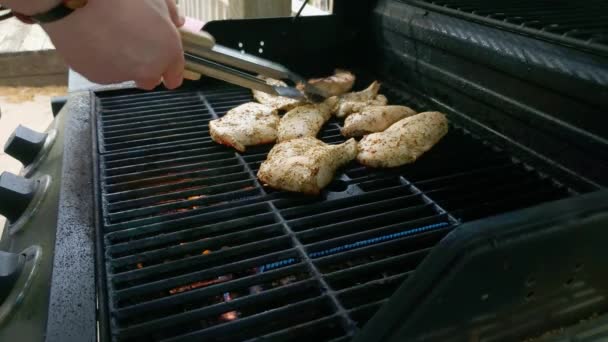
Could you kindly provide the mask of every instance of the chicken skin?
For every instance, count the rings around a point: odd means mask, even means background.
[[[348,71],[336,69],[335,74],[331,76],[325,78],[311,79],[308,83],[322,91],[328,97],[341,95],[346,93],[350,91],[354,84],[356,79],[355,75]]]
[[[307,137],[316,137],[318,133],[326,122],[331,118],[331,113],[338,100],[337,97],[331,97],[321,103],[315,104],[309,104],[297,107],[286,113],[281,119],[278,129],[278,142],[282,142],[293,139]]]
[[[401,106],[369,106],[364,108],[359,112],[354,113],[348,116],[345,120],[344,126],[340,132],[346,137],[358,137],[377,132],[381,132],[385,130],[393,124],[402,119],[416,114],[416,112],[409,107]]]
[[[278,110],[288,111],[300,105],[304,104],[304,101],[296,99],[269,94],[258,90],[252,90],[253,95],[255,100],[262,104],[266,105]],[[288,86],[285,82],[275,79],[262,77],[259,78],[265,79],[266,83],[274,86]]]
[[[365,106],[374,105],[387,105],[387,99],[382,95],[378,95],[381,85],[378,81],[374,81],[369,87],[364,90],[345,94],[339,97],[339,102],[335,110],[336,117],[343,118],[354,112],[359,111]]]
[[[361,164],[371,167],[395,167],[414,162],[422,155],[429,150],[443,138],[448,133],[448,121],[443,113],[437,112],[425,112],[402,119],[391,126],[383,132],[370,134],[364,137],[359,144],[359,151],[357,159]]]
[[[225,145],[230,146],[241,152],[245,151],[247,146],[257,145],[276,142],[277,136],[277,131],[280,119],[276,110],[268,106],[252,102],[250,102],[234,108],[221,118],[209,122],[210,135],[213,141]]]
[[[328,145],[313,137],[304,137],[306,138],[295,139],[275,145],[268,155],[267,159],[262,164],[258,172],[258,178],[264,183],[276,189],[315,195],[331,182],[337,169],[353,160],[357,154],[357,144],[355,140],[351,139],[341,145]]]

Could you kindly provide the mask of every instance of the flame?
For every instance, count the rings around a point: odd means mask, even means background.
[[[235,311],[231,311],[225,313],[220,316],[220,319],[226,321],[232,321],[237,319],[238,317],[238,313]],[[232,297],[230,293],[224,293],[223,298],[225,302],[228,302],[232,300]]]
[[[238,313],[235,311],[231,311],[221,315],[220,318],[225,321],[233,321],[237,319],[238,317]]]

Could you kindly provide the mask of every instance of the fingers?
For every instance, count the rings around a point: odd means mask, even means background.
[[[163,75],[163,81],[165,85],[168,89],[173,89],[177,88],[182,85],[185,65],[184,57],[182,53],[175,57],[173,61],[169,66],[167,70]]]
[[[136,80],[136,86],[141,89],[146,90],[152,90],[158,86],[162,81],[159,79],[156,80],[152,79],[148,79],[146,80]]]
[[[169,12],[170,17],[175,26],[179,28],[179,27],[183,26],[185,22],[185,18],[179,14],[179,11],[175,2],[175,0],[164,0],[166,1]]]

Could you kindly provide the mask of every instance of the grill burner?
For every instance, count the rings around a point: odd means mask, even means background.
[[[584,7],[575,2],[567,1],[493,1],[467,0],[441,0],[437,1],[425,0],[408,0],[406,1],[421,7],[454,15],[467,19],[480,22],[564,44],[608,55],[608,18],[605,14],[608,10],[608,4],[602,0],[585,1]]]
[[[189,339],[223,341],[246,340],[260,337],[301,340],[313,335],[321,340],[346,340],[362,327],[444,235],[458,223],[569,196],[570,190],[461,129],[453,128],[446,138],[417,163],[392,170],[369,170],[354,163],[345,168],[319,198],[284,193],[263,187],[254,176],[271,146],[255,147],[243,155],[211,142],[206,122],[251,99],[249,90],[213,83],[201,91],[190,91],[141,93],[133,90],[98,92],[96,115],[98,132],[102,249],[105,253],[106,291],[111,335],[115,341],[149,340],[180,341]],[[320,136],[326,143],[343,143],[338,122],[328,123]]]

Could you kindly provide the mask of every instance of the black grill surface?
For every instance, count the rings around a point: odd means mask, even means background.
[[[604,54],[608,54],[608,3],[604,0],[591,0],[582,2],[563,0],[507,0],[495,1],[473,0],[403,0],[415,5],[439,11],[507,29]]]
[[[271,190],[259,183],[255,175],[271,146],[251,148],[244,155],[210,141],[207,122],[252,99],[248,89],[216,84],[199,91],[161,91],[146,93],[130,90],[97,93],[96,110],[99,149],[100,241],[105,266],[108,323],[113,341],[237,341],[264,338],[283,340],[347,340],[367,321],[446,233],[459,223],[568,196],[572,191],[462,130],[454,127],[442,142],[413,165],[391,170],[369,170],[353,162],[337,174],[335,181],[317,198]],[[343,143],[338,122],[330,122],[319,136],[327,143]]]

